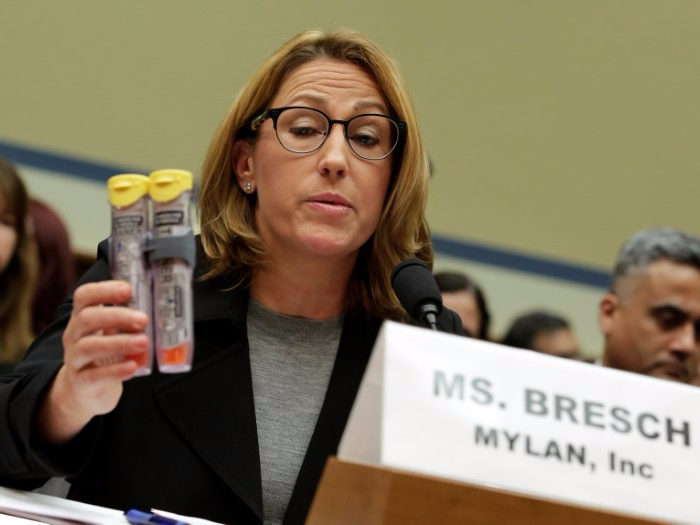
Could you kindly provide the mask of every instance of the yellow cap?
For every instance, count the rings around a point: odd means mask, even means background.
[[[121,174],[113,176],[108,179],[109,201],[113,206],[129,206],[145,195],[149,194],[149,188],[150,182],[147,176],[138,174]]]
[[[151,198],[155,201],[162,202],[166,202],[176,199],[183,191],[192,190],[193,185],[192,180],[192,174],[188,171],[176,169],[162,169],[150,173],[149,177],[151,182],[150,191]]]

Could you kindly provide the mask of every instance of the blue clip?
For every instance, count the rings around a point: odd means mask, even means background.
[[[163,516],[150,512],[146,512],[135,509],[131,509],[124,513],[127,520],[131,525],[189,525],[188,523]]]

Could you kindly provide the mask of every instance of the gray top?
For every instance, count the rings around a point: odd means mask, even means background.
[[[250,298],[247,325],[261,466],[264,521],[265,525],[276,525],[282,523],[293,489],[325,396],[337,351],[344,319],[343,314],[327,320],[311,320],[283,315],[269,310]]]

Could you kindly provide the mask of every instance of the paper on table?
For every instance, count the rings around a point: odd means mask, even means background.
[[[42,494],[0,487],[0,525],[8,524],[33,523],[45,523],[51,525],[62,525],[76,522],[91,525],[125,525],[127,521],[122,511],[102,507]],[[201,518],[180,515],[170,512],[152,509],[154,513],[187,522],[191,525],[223,525],[218,523]],[[21,520],[17,516],[32,519],[36,521]],[[5,521],[11,519],[20,521]]]
[[[31,518],[48,524],[70,521],[92,525],[123,525],[127,522],[122,511],[96,506],[52,496],[0,487],[0,513],[15,515]]]
[[[42,522],[31,519],[22,518],[13,516],[0,514],[0,525],[31,525],[44,524],[47,522]]]
[[[183,521],[191,525],[224,525],[219,523],[208,520],[202,518],[190,517],[192,516],[179,515],[171,512],[155,509],[151,509],[151,512],[155,513],[159,515],[163,516],[177,520]]]

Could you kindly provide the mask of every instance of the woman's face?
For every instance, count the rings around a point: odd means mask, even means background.
[[[326,140],[318,150],[303,154],[290,152],[283,148],[276,136],[272,119],[267,119],[259,128],[259,136],[254,146],[241,142],[242,155],[236,154],[236,169],[241,187],[250,182],[257,193],[258,204],[256,214],[258,229],[274,259],[319,257],[354,260],[359,249],[370,237],[378,225],[390,179],[391,159],[365,160],[353,153],[346,142],[342,125],[333,125]],[[332,119],[347,120],[361,113],[388,113],[388,107],[375,80],[358,66],[331,59],[318,59],[294,69],[281,85],[270,107],[305,106],[321,110]]]
[[[16,248],[17,240],[17,234],[14,215],[5,205],[1,196],[0,198],[0,274],[2,274],[12,258]]]

